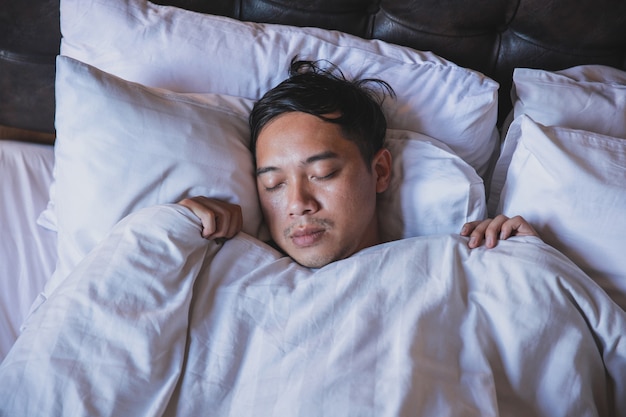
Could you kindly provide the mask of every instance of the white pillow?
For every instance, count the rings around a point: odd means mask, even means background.
[[[626,140],[584,131],[557,127],[545,127],[522,115],[514,121],[508,135],[515,135],[517,144],[512,157],[502,192],[499,210],[506,215],[520,214],[532,224],[546,242],[564,253],[596,281],[622,308],[626,310],[626,257],[624,253],[626,237]]]
[[[381,233],[384,240],[390,240],[419,236],[440,234],[459,233],[465,222],[486,218],[486,209],[485,188],[481,177],[464,161],[452,152],[449,147],[437,140],[415,132],[388,129],[385,146],[391,151],[393,158],[392,180],[388,189],[379,196],[378,205]]]
[[[554,72],[544,70],[521,68],[515,69],[513,76],[512,98],[514,106],[514,117],[526,114],[538,123],[547,126],[558,126],[589,131],[620,138],[626,138],[626,72],[611,67],[598,65],[585,65]]]
[[[626,138],[626,72],[611,67],[598,65],[584,65],[553,72],[539,69],[518,68],[514,70],[511,94],[514,108],[509,117],[509,121],[525,114],[537,122],[545,126],[557,126],[588,131],[615,137]],[[512,143],[519,134],[514,134],[506,137],[493,173],[490,185],[489,206],[489,214],[494,215],[511,156],[516,144]],[[509,127],[506,122],[503,131],[505,135]]]
[[[387,100],[385,106],[390,128],[403,129],[422,133],[444,142],[481,174],[485,174],[497,142],[494,132],[497,118],[497,83],[477,72],[460,67],[433,54],[374,40],[366,40],[336,31],[244,22],[224,17],[205,15],[173,7],[156,5],[144,0],[61,0],[62,53],[130,81],[180,92],[210,92],[256,99],[287,77],[288,62],[295,56],[304,59],[325,59],[339,66],[348,77],[378,77],[389,82],[398,94],[397,101]]]
[[[56,90],[57,95],[56,122],[57,139],[55,146],[55,209],[57,221],[59,258],[53,281],[45,288],[48,294],[97,243],[106,236],[114,224],[131,212],[149,205],[175,202],[186,196],[201,195],[223,199],[241,205],[244,219],[243,231],[258,237],[262,230],[262,218],[257,198],[253,159],[249,149],[249,129],[247,119],[251,103],[247,100],[208,94],[202,95],[178,94],[125,81],[67,57],[58,56]]]

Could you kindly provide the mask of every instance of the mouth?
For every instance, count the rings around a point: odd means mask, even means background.
[[[317,227],[306,227],[302,228],[299,228],[292,232],[289,237],[295,246],[302,248],[313,246],[319,242],[322,238],[325,232],[325,229]]]

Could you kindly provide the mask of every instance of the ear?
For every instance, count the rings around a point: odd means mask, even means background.
[[[376,176],[376,193],[382,193],[387,189],[391,181],[392,169],[392,157],[390,152],[387,148],[382,148],[375,155],[372,162],[372,172],[374,172]]]

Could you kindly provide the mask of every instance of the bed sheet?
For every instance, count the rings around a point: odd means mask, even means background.
[[[560,253],[533,236],[500,242],[495,249],[468,249],[466,239],[456,235],[414,238],[376,246],[317,270],[304,269],[257,240],[242,234],[222,245],[201,239],[197,217],[179,205],[144,208],[123,220],[34,313],[0,369],[0,415],[93,415],[198,416],[210,411],[214,416],[395,416],[496,415],[521,416],[625,415],[626,411],[626,316],[592,280]]]
[[[16,338],[33,301],[54,269],[56,260],[56,234],[37,225],[37,218],[48,202],[48,187],[51,181],[54,158],[52,146],[5,140],[0,140],[0,176],[2,183],[0,190],[0,267],[0,359],[4,357]]]

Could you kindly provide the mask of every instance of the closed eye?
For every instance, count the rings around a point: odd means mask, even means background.
[[[272,186],[264,186],[264,190],[267,192],[271,192],[276,191],[285,183],[282,182]]]
[[[311,178],[315,180],[327,180],[332,178],[336,175],[338,171],[332,171],[332,172],[326,175],[320,176],[312,176]]]

